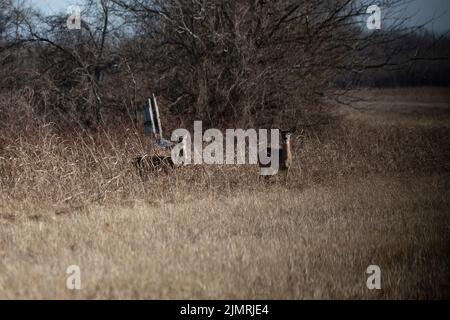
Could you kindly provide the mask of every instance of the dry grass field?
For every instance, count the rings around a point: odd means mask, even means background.
[[[337,120],[294,137],[295,159],[292,175],[287,184],[277,178],[261,183],[254,166],[184,167],[169,175],[161,174],[141,179],[130,164],[132,158],[144,150],[148,140],[130,128],[88,135],[79,130],[63,135],[52,124],[33,121],[33,112],[24,95],[15,99],[23,118],[3,113],[0,117],[0,242],[0,298],[118,299],[123,298],[152,299],[326,299],[330,298],[347,299],[425,299],[450,298],[450,88],[416,88],[361,91],[354,94],[364,100],[349,107],[342,106],[336,114]],[[367,290],[365,269],[372,263],[381,267],[381,290]],[[66,267],[80,265],[82,289],[73,291],[66,289]],[[3,97],[0,108],[11,101]]]

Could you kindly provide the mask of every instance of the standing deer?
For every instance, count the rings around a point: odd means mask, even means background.
[[[279,170],[284,171],[285,175],[285,182],[287,183],[290,168],[291,168],[293,157],[291,139],[291,134],[295,132],[295,127],[294,129],[284,130],[280,130],[281,143],[279,148],[267,147],[267,156],[270,157],[273,153],[278,153],[278,166]],[[271,163],[265,164],[261,163],[260,158],[258,158],[259,168],[269,168],[273,165]]]
[[[170,156],[156,155],[143,154],[133,159],[133,164],[140,174],[143,177],[150,172],[159,172],[163,171],[167,173],[174,169],[175,166]]]

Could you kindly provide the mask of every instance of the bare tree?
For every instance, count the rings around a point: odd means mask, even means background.
[[[156,92],[160,99],[164,114],[183,119],[198,118],[218,126],[231,122],[236,125],[253,126],[260,124],[306,123],[305,112],[329,99],[338,99],[357,83],[365,82],[377,72],[401,70],[412,62],[431,57],[418,49],[418,40],[408,43],[422,26],[410,27],[398,13],[408,2],[400,0],[383,1],[383,24],[381,30],[368,30],[366,24],[369,15],[366,2],[350,0],[327,1],[313,0],[304,1],[294,0],[273,1],[257,0],[88,0],[84,0],[80,30],[69,30],[66,25],[67,16],[46,16],[28,7],[6,0],[0,0],[0,14],[6,17],[0,25],[0,31],[5,39],[0,60],[9,66],[10,88],[24,86],[32,88],[35,93],[33,102],[44,115],[72,118],[87,126],[96,127],[108,116],[116,114],[136,120],[139,105],[147,100],[149,94]]]
[[[336,81],[342,73],[358,74],[370,69],[376,69],[399,64],[395,59],[403,49],[396,42],[412,32],[413,28],[405,27],[405,19],[393,19],[380,31],[370,31],[366,30],[367,5],[359,1],[344,0],[336,1],[323,1],[315,0],[303,1],[289,0],[279,1],[247,0],[243,1],[193,0],[142,1],[130,0],[112,0],[130,17],[129,21],[135,21],[135,31],[145,50],[140,57],[148,63],[145,67],[157,75],[153,84],[157,91],[168,99],[173,112],[189,114],[218,123],[224,120],[251,122],[266,117],[275,121],[281,116],[283,120],[297,118],[305,105],[314,104],[325,96],[332,96]],[[383,8],[393,11],[401,7],[404,1],[384,1]],[[383,43],[383,52],[378,51]]]

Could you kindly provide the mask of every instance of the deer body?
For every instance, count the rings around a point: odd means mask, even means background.
[[[291,130],[282,130],[281,133],[281,143],[279,148],[275,148],[269,147],[267,149],[267,156],[271,157],[270,156],[275,153],[278,153],[278,168],[280,171],[284,171],[285,175],[285,180],[287,181],[289,170],[292,164],[293,155],[292,151],[291,138],[290,140],[291,134]],[[267,164],[263,164],[259,161],[260,168],[268,168],[272,166],[272,163]]]
[[[281,164],[280,166],[281,170],[286,170],[284,171],[288,172],[292,164],[292,157],[293,159],[292,152],[292,148],[290,140],[290,136],[287,141],[282,143],[281,148],[281,155],[280,153]]]
[[[159,172],[163,171],[167,173],[175,168],[172,158],[170,156],[154,155],[145,154],[135,158],[133,161],[133,164],[140,174],[143,176],[147,173],[152,172]]]

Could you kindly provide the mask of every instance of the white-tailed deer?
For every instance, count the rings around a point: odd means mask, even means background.
[[[175,167],[174,163],[171,157],[172,156],[154,155],[144,154],[133,159],[133,166],[138,170],[139,174],[143,177],[147,174],[151,172],[159,172],[163,171],[167,173],[174,169]]]
[[[172,152],[172,148],[176,145],[172,143],[173,145],[165,148],[166,155],[156,154],[157,155],[145,154],[141,155],[133,159],[132,163],[134,167],[138,170],[139,174],[144,178],[147,174],[152,173],[156,173],[161,172],[168,173],[172,171],[178,167],[174,162],[171,155],[167,155],[168,151]],[[184,141],[183,138],[179,138],[178,143],[182,143]],[[179,155],[182,157],[185,149],[182,149]]]
[[[270,157],[273,153],[278,153],[278,162],[279,160],[278,167],[279,171],[283,171],[285,174],[285,182],[287,182],[289,171],[292,165],[293,156],[292,149],[291,138],[291,134],[295,132],[295,127],[294,129],[284,130],[280,130],[280,136],[281,142],[279,148],[275,148],[269,147],[267,149],[267,156]],[[258,159],[259,167],[262,168],[269,168],[273,165],[270,163],[266,164],[262,164],[259,157]]]

